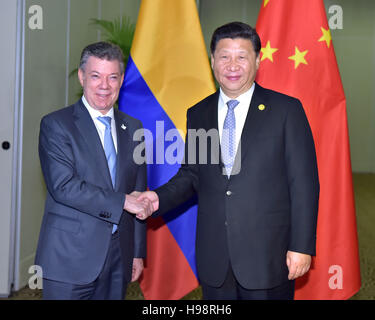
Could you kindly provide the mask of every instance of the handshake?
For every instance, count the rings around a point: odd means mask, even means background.
[[[130,194],[125,194],[125,199],[124,210],[125,210],[135,215],[139,219],[144,220],[148,218],[154,212],[159,209],[159,200],[158,196],[154,191],[150,191],[140,192],[135,191]]]

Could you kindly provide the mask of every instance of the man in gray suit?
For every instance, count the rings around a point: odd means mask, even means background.
[[[87,46],[82,52],[78,75],[84,92],[82,98],[74,104],[47,115],[41,121],[39,144],[40,161],[47,188],[47,196],[36,256],[36,264],[42,266],[43,276],[43,299],[124,299],[128,282],[137,280],[143,269],[143,262],[146,252],[146,235],[145,224],[127,212],[150,213],[147,201],[140,203],[130,194],[133,190],[142,191],[146,190],[146,164],[138,165],[133,160],[133,151],[139,142],[135,142],[132,138],[135,131],[142,128],[141,122],[113,108],[118,96],[124,75],[124,64],[121,49],[113,44],[99,42]]]

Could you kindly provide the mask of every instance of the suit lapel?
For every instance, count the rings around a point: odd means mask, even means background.
[[[244,160],[252,140],[254,136],[258,131],[259,126],[261,125],[264,120],[264,118],[270,110],[269,111],[269,106],[266,106],[266,102],[262,94],[262,88],[255,82],[255,89],[251,100],[249,109],[242,132],[241,137],[241,148],[240,152],[237,152],[234,166],[238,169]],[[260,105],[264,105],[265,107],[262,111],[259,107]]]
[[[127,168],[125,164],[130,163],[132,155],[132,143],[131,136],[129,132],[128,124],[126,120],[117,109],[114,109],[114,114],[116,126],[117,138],[117,148],[116,171],[116,181],[115,190],[118,190],[122,181],[121,177],[124,177],[125,172]]]
[[[86,143],[88,149],[91,154],[91,158],[96,164],[98,175],[101,176],[105,184],[112,188],[112,184],[108,166],[104,150],[94,123],[89,113],[81,100],[75,104],[74,117],[75,115],[75,124],[78,130]]]

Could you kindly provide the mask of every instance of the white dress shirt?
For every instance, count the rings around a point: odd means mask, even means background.
[[[242,132],[244,125],[248,112],[255,87],[255,83],[254,82],[250,89],[236,98],[232,99],[225,95],[225,94],[220,87],[220,94],[218,102],[218,127],[220,139],[221,142],[222,137],[223,127],[226,115],[227,115],[228,107],[226,103],[230,100],[236,100],[240,102],[234,109],[235,116],[236,122],[236,127],[235,134],[236,132],[235,143],[235,155],[240,141]]]
[[[105,125],[97,119],[97,117],[102,116],[107,116],[111,117],[111,129],[112,137],[114,142],[116,153],[117,151],[117,135],[115,123],[113,107],[104,115],[99,111],[91,107],[84,96],[83,94],[82,99],[82,100],[90,115],[94,123],[100,138],[103,148],[104,150],[104,141]]]

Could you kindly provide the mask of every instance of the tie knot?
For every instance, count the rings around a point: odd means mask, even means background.
[[[231,110],[233,110],[239,103],[239,101],[235,100],[229,100],[227,103],[228,108]]]
[[[107,116],[100,116],[96,118],[108,128],[112,127],[111,126],[111,117]]]

